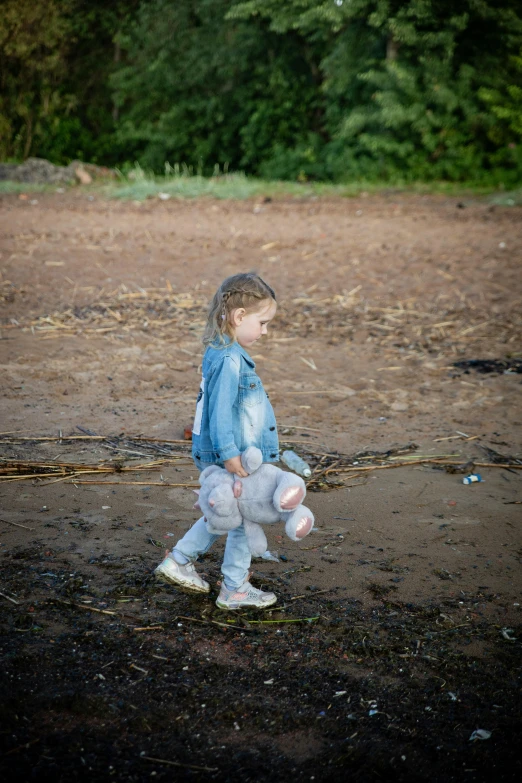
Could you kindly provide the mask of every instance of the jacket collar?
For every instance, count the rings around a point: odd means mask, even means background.
[[[234,345],[237,346],[237,350],[244,359],[248,365],[254,369],[255,369],[255,363],[245,349],[236,342],[235,341]]]
[[[224,342],[228,350],[239,354],[251,368],[255,369],[256,366],[254,361],[244,348],[236,341],[231,340],[227,335],[223,335]],[[218,347],[217,345],[212,347]]]

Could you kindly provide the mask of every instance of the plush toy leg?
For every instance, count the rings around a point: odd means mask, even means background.
[[[295,541],[299,541],[309,534],[313,527],[314,521],[314,517],[311,511],[304,506],[300,506],[288,515],[286,520],[285,531],[289,538]]]
[[[243,522],[248,545],[251,552],[254,557],[261,557],[267,550],[267,541],[265,533],[260,525],[244,518]]]
[[[292,510],[298,507],[306,495],[306,490],[304,482],[301,478],[293,474],[285,473],[279,481],[273,497],[273,502],[276,509],[283,512]]]

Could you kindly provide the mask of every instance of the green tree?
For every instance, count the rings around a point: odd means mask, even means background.
[[[498,87],[484,87],[479,90],[479,96],[490,108],[493,115],[499,121],[489,130],[489,135],[495,142],[513,144],[522,141],[522,46],[519,54],[509,58],[509,71],[503,85]]]
[[[32,155],[46,157],[57,163],[68,163],[73,157],[116,164],[121,153],[114,140],[115,110],[108,84],[109,73],[118,65],[119,49],[114,39],[123,20],[134,13],[140,0],[40,0],[36,3],[31,0],[4,0],[0,16],[0,157],[22,159]]]
[[[183,163],[210,174],[216,164],[275,178],[447,178],[453,180],[482,177],[513,183],[522,174],[522,9],[519,0],[337,0],[249,0],[233,4],[223,0],[3,0],[0,18],[0,157],[44,156],[58,163],[80,158],[115,166],[138,160],[143,166],[162,172],[166,161]]]
[[[115,132],[118,116],[109,85],[110,74],[119,66],[121,52],[117,39],[119,30],[135,13],[141,0],[72,0],[68,20],[70,35],[73,46],[69,48],[66,60],[66,69],[60,84],[61,93],[70,97],[68,105],[59,107],[47,120],[38,147],[38,154],[60,163],[77,158],[107,165],[117,165],[125,153],[118,143]]]
[[[0,17],[0,157],[5,158],[26,158],[39,143],[47,119],[60,110],[66,111],[74,100],[72,96],[63,93],[60,86],[66,70],[66,59],[70,44],[70,21],[67,15],[72,6],[72,0],[40,0],[37,4],[31,0],[4,0]]]
[[[251,0],[234,5],[229,14],[234,19],[263,18],[279,35],[296,30],[306,37],[329,37],[328,53],[320,64],[330,140],[324,158],[335,161],[337,174],[412,178],[441,177],[460,179],[487,172],[499,162],[499,141],[491,131],[496,122],[494,112],[479,98],[480,90],[498,91],[503,83],[506,58],[520,47],[522,36],[522,9],[516,0],[462,0],[457,5],[451,0],[330,0],[326,2],[311,0],[290,0],[283,4],[275,0]],[[515,155],[504,154],[501,162],[515,180],[522,173]],[[515,88],[510,95],[516,102],[518,94]]]
[[[126,58],[111,80],[120,114],[118,138],[143,166],[162,171],[165,161],[182,163],[210,173],[215,165],[245,168],[258,173],[279,148],[308,143],[309,134],[319,136],[322,129],[321,99],[316,82],[318,56],[313,44],[304,44],[302,37],[291,33],[284,37],[270,32],[263,23],[225,21],[225,15],[231,4],[225,0],[183,0],[173,3],[168,0],[153,0],[143,4],[137,18],[119,39]]]

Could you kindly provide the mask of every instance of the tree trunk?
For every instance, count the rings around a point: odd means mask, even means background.
[[[400,43],[394,38],[392,33],[390,33],[387,41],[386,60],[389,62],[397,60]]]
[[[32,113],[29,113],[26,124],[26,137],[24,146],[23,157],[24,162],[28,158],[31,150],[33,138],[33,117]]]
[[[118,40],[116,40],[114,46],[114,57],[113,59],[114,63],[119,63],[121,58],[121,48]],[[117,105],[113,103],[112,114],[112,118],[115,123],[118,121],[119,115],[119,110]]]

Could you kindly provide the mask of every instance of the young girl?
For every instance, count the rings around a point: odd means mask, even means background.
[[[218,465],[238,477],[248,476],[241,464],[240,455],[250,445],[260,447],[265,462],[276,462],[280,458],[275,416],[267,395],[255,370],[255,364],[247,351],[266,333],[268,325],[276,314],[276,298],[273,289],[255,273],[240,273],[225,279],[211,301],[203,342],[206,347],[202,368],[202,377],[193,427],[192,456],[200,471],[212,464]],[[227,533],[222,571],[223,581],[217,604],[220,608],[267,607],[278,601],[274,594],[256,589],[248,582],[251,559],[243,525]],[[179,541],[156,569],[155,574],[158,579],[177,585],[190,592],[207,594],[211,587],[197,573],[194,562],[199,555],[207,552],[218,537],[207,530],[204,517],[201,517]]]

